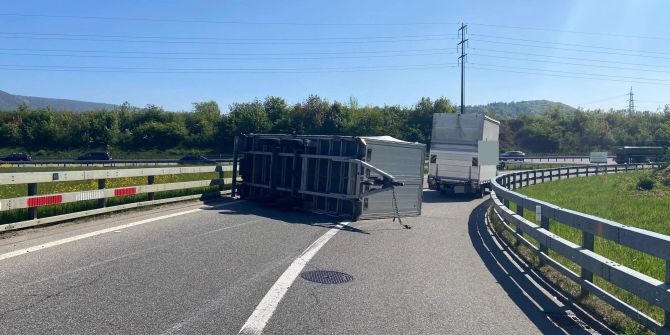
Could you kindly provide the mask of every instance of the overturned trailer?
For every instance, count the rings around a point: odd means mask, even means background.
[[[314,212],[334,215],[351,220],[417,216],[421,214],[423,175],[426,145],[398,140],[389,136],[352,136],[251,134],[236,137],[234,188],[241,198],[267,202],[280,206],[288,206]]]

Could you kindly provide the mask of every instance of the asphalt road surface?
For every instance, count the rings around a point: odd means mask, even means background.
[[[109,218],[24,231],[0,239],[0,334],[237,334],[246,324],[245,333],[290,334],[578,334],[587,333],[564,317],[569,308],[538,284],[528,269],[516,263],[483,225],[487,204],[484,199],[446,198],[433,191],[425,191],[422,217],[403,219],[412,229],[405,229],[391,220],[356,221],[347,226],[330,217],[263,208],[253,203],[230,200],[207,204],[184,203],[141,212],[118,214]],[[350,281],[338,284],[321,284],[303,279],[307,271],[342,271]]]

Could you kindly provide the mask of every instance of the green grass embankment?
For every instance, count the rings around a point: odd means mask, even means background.
[[[640,177],[651,172],[630,172],[626,173],[574,178],[544,183],[518,189],[522,194],[566,208],[612,220],[625,225],[636,227],[670,236],[670,187],[657,182],[653,190],[644,191],[637,188],[637,182]],[[625,266],[662,281],[665,281],[665,261],[661,259],[596,236],[594,248],[595,252]],[[660,322],[663,322],[663,310],[652,305],[598,277],[594,277],[594,282],[601,287]],[[582,236],[579,230],[551,220],[550,227],[551,232],[580,245]],[[550,256],[557,260],[579,274],[580,267],[550,250]],[[523,217],[535,223],[535,212],[526,210]],[[623,331],[627,333],[639,333],[636,331]]]

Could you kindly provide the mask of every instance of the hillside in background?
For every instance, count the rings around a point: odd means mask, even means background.
[[[70,111],[81,112],[90,110],[111,109],[116,106],[112,104],[90,102],[73,100],[48,98],[27,96],[14,95],[0,90],[0,111],[11,111],[16,110],[21,103],[24,102],[32,109],[36,109],[49,107],[53,110],[58,111]]]
[[[563,103],[544,100],[530,100],[532,101],[508,102],[510,103],[500,102],[496,102],[485,105],[467,106],[466,111],[468,113],[484,113],[488,115],[492,115],[494,114],[500,118],[513,118],[520,115],[539,114],[543,114],[549,111],[558,109],[561,112],[566,112],[570,113],[576,111],[577,109]]]

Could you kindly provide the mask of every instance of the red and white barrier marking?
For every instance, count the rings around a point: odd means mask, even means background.
[[[34,207],[58,204],[62,203],[63,199],[63,195],[51,195],[47,196],[43,196],[28,198],[27,201],[27,207]]]
[[[76,201],[80,201],[97,199],[104,198],[104,192],[101,190],[94,190],[90,191],[85,191],[75,194],[75,197]]]
[[[127,188],[123,188],[115,189],[114,192],[114,196],[118,197],[119,196],[123,196],[132,195],[137,193],[137,188],[135,187],[131,187]]]

